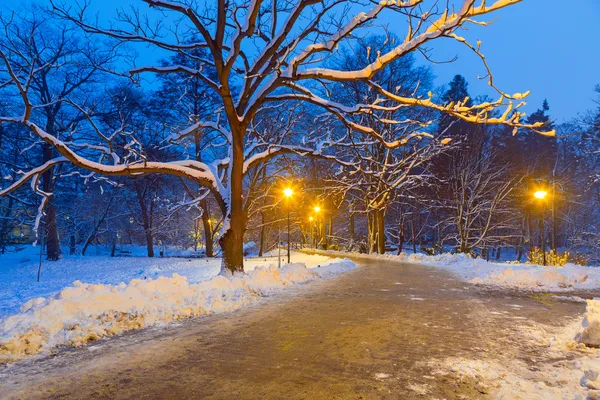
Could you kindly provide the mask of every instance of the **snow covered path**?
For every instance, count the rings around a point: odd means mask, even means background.
[[[438,269],[383,260],[357,260],[363,267],[333,279],[318,281],[306,286],[298,286],[237,312],[185,321],[167,329],[149,329],[128,334],[78,349],[66,349],[54,357],[29,361],[0,370],[0,398],[278,398],[456,398],[481,398],[494,391],[493,376],[478,377],[467,373],[479,365],[481,369],[496,370],[519,363],[534,371],[556,361],[556,355],[545,354],[546,347],[525,337],[542,326],[547,333],[584,313],[585,304],[556,301],[542,295],[511,292],[465,284]],[[516,384],[510,387],[510,398],[536,398],[527,382],[516,379]],[[572,385],[580,385],[577,381],[559,384],[547,398],[561,398],[562,393],[574,394]],[[448,363],[458,366],[450,372]]]

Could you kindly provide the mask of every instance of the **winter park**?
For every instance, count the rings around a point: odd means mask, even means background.
[[[600,399],[600,43],[596,30],[600,2],[584,0],[568,6],[557,0],[29,0],[3,0],[0,4],[0,399]]]

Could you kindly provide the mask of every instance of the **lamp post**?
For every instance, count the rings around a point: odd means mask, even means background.
[[[293,194],[294,193],[292,189],[288,187],[288,188],[284,189],[284,195],[286,199],[287,215],[287,261],[288,265],[291,261],[290,248],[290,207],[289,200]]]
[[[541,226],[541,238],[542,246],[543,260],[543,264],[545,267],[547,263],[545,249],[545,225],[543,209],[543,205],[542,203],[540,224]],[[543,201],[546,197],[548,193],[547,192],[543,190],[539,190],[534,193],[534,197],[540,201]]]
[[[321,210],[320,206],[315,206],[314,209],[314,211],[316,215],[317,221],[319,221],[319,219],[318,217]],[[319,236],[319,240],[320,242],[321,228],[320,223],[317,230]],[[316,238],[315,239],[315,246],[316,250],[318,248],[318,244]]]
[[[314,217],[310,215],[309,220],[311,228],[310,240],[314,243]]]

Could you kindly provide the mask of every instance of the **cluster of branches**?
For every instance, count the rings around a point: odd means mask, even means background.
[[[0,114],[1,125],[29,139],[31,145],[19,154],[29,153],[33,162],[7,168],[13,181],[0,191],[0,195],[12,198],[28,181],[42,198],[37,219],[45,216],[48,246],[57,249],[60,238],[55,228],[55,183],[63,171],[119,187],[131,178],[138,200],[148,195],[135,184],[158,173],[181,185],[177,209],[197,207],[207,239],[216,235],[214,226],[219,225],[224,272],[243,269],[243,244],[247,223],[277,168],[277,158],[309,157],[335,164],[343,170],[345,192],[363,192],[367,213],[373,214],[373,225],[383,226],[385,209],[403,189],[424,184],[429,162],[451,142],[434,124],[441,114],[464,124],[507,127],[512,133],[521,128],[546,136],[555,135],[541,121],[525,120],[521,110],[527,93],[508,94],[496,88],[479,42],[475,46],[456,33],[465,26],[487,25],[480,18],[518,2],[514,0],[463,0],[443,6],[438,1],[281,0],[219,1],[201,6],[187,1],[139,0],[150,8],[148,16],[138,10],[116,13],[112,24],[106,27],[89,18],[87,4],[76,7],[49,0],[44,9],[21,15],[2,16],[4,34],[0,46],[0,88],[6,100]],[[496,91],[499,99],[474,102],[467,96],[448,100],[422,89],[428,85],[421,78],[410,80],[405,72],[412,69],[411,55],[418,51],[428,57],[427,43],[445,39],[456,41],[481,59],[489,85]],[[140,44],[169,54],[161,63],[121,70],[122,60]],[[149,73],[158,76],[163,88],[149,103],[136,99],[136,85]],[[385,16],[404,21],[405,30],[398,38],[375,24]],[[144,235],[151,242],[151,209],[139,201]],[[209,204],[216,208],[219,223],[212,223]],[[103,93],[117,93],[110,105]],[[110,75],[113,89],[102,85]],[[353,61],[348,52],[358,54]],[[379,39],[372,36],[383,31]]]

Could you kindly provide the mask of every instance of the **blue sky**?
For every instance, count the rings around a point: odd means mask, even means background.
[[[529,113],[541,106],[542,101],[547,98],[551,108],[550,113],[558,122],[562,122],[594,107],[594,86],[600,83],[600,42],[597,22],[600,17],[600,0],[578,0],[567,6],[563,0],[524,0],[523,2],[507,8],[485,19],[494,21],[489,27],[474,27],[460,34],[474,41],[478,39],[482,41],[482,49],[494,73],[496,85],[508,93],[531,91],[526,109]],[[486,94],[495,97],[484,81],[476,79],[485,72],[478,59],[450,40],[444,40],[433,45],[433,59],[446,60],[458,55],[460,59],[450,64],[439,64],[432,67],[437,77],[436,84],[441,85],[449,81],[457,73],[464,75],[470,83],[471,95]],[[91,9],[99,11],[101,19],[108,19],[117,8],[138,4],[143,11],[146,7],[138,0],[91,0]],[[2,8],[12,8],[23,4],[23,0],[2,0]],[[143,54],[144,62],[158,56],[158,54]]]

